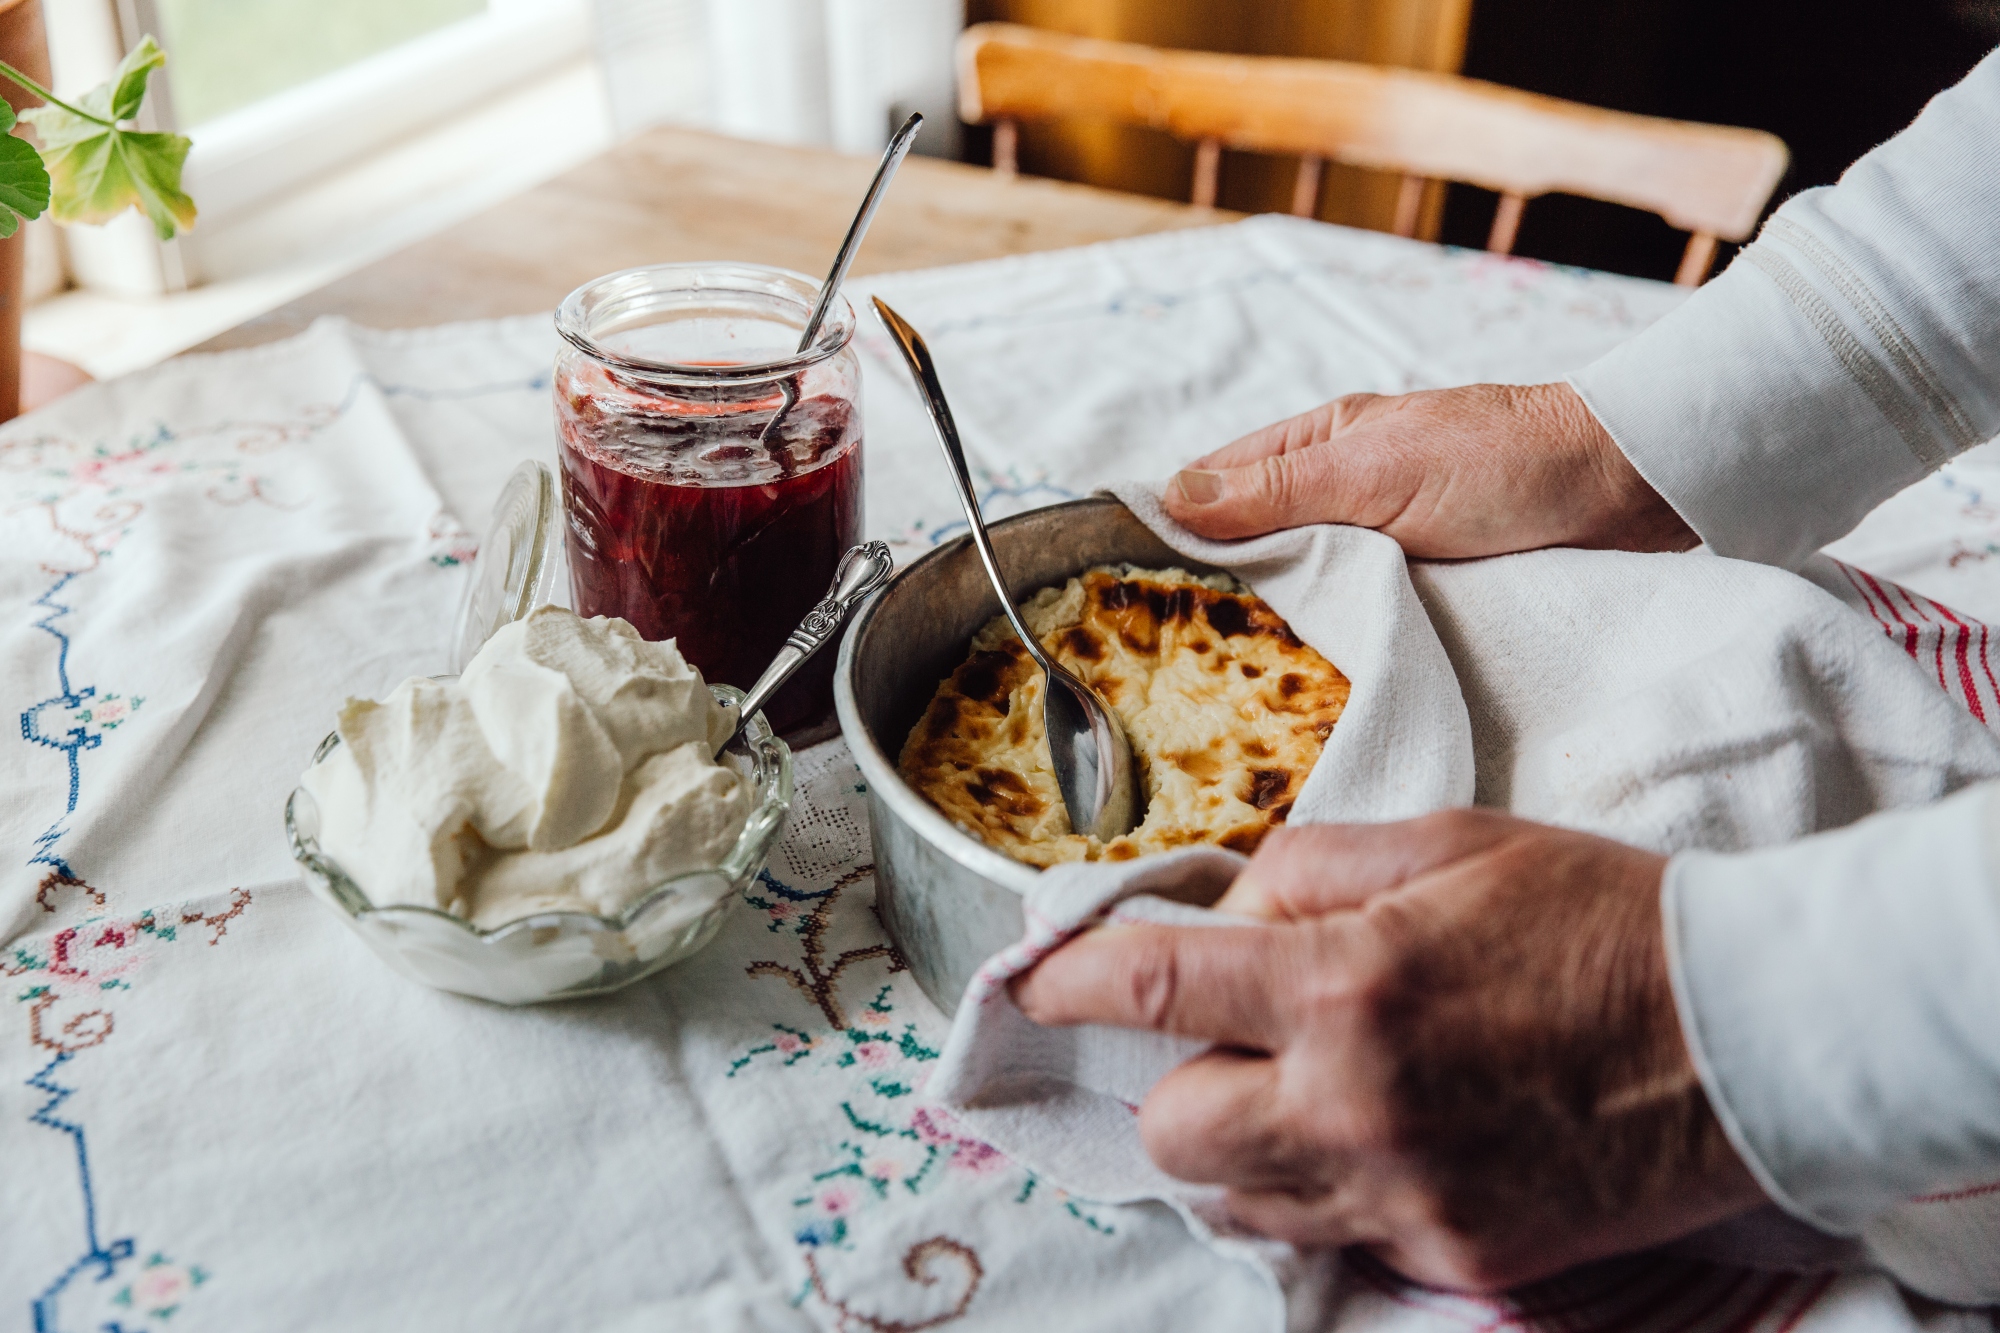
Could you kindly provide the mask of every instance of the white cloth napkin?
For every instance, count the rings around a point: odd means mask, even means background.
[[[1214,902],[1243,864],[1242,856],[1216,849],[1191,849],[1137,862],[1068,864],[1041,874],[1025,906],[1028,935],[978,970],[960,1006],[929,1095],[979,1137],[1084,1196],[1115,1203],[1160,1198],[1178,1209],[1197,1233],[1267,1276],[1273,1305],[1265,1326],[1276,1326],[1284,1298],[1290,1322],[1310,1325],[1326,1290],[1327,1266],[1277,1245],[1232,1235],[1214,1204],[1219,1194],[1175,1183],[1149,1161],[1137,1135],[1136,1107],[1156,1081],[1206,1043],[1095,1027],[1050,1029],[1031,1024],[1013,1003],[1005,984],[1075,933],[1106,920],[1223,924],[1227,919],[1196,905]],[[1321,526],[1238,543],[1207,543],[1172,524],[1149,487],[1125,484],[1113,492],[1183,556],[1229,568],[1283,615],[1302,639],[1336,662],[1353,684],[1348,705],[1294,805],[1291,822],[1387,821],[1468,802],[1473,796],[1473,736],[1448,658],[1416,595],[1400,548],[1388,537],[1358,528]]]
[[[980,968],[961,1003],[930,1095],[980,1137],[1087,1197],[1119,1202],[1161,1198],[1176,1207],[1199,1234],[1256,1266],[1292,1298],[1290,1319],[1309,1324],[1323,1288],[1284,1247],[1229,1236],[1213,1204],[1216,1192],[1189,1189],[1153,1167],[1140,1142],[1133,1112],[1153,1083],[1206,1044],[1102,1028],[1050,1029],[1031,1024],[1013,1003],[1005,984],[1073,934],[1106,919],[1219,923],[1227,919],[1188,904],[1213,902],[1241,867],[1243,857],[1217,849],[1192,849],[1136,862],[1068,864],[1043,873],[1025,905],[1028,936]],[[1336,662],[1353,684],[1348,705],[1294,805],[1292,822],[1390,820],[1470,801],[1473,790],[1473,737],[1448,659],[1413,589],[1400,548],[1390,538],[1359,528],[1323,526],[1237,543],[1205,542],[1170,522],[1152,488],[1125,484],[1113,492],[1183,556],[1229,568],[1283,615],[1302,639]]]
[[[1950,657],[1938,632],[1923,642],[1859,613],[1861,584],[1829,560],[1813,571],[1825,587],[1781,570],[1713,557],[1554,550],[1469,562],[1405,564],[1396,545],[1374,533],[1325,525],[1231,544],[1203,541],[1167,519],[1152,488],[1127,484],[1112,491],[1176,551],[1226,567],[1249,584],[1353,680],[1353,697],[1292,813],[1292,822],[1388,820],[1472,801],[1663,851],[1760,847],[1846,824],[1872,811],[1924,803],[2000,771],[2000,740],[1948,689],[1958,675],[1926,668]],[[1098,1028],[1042,1030],[1014,1007],[1005,984],[1077,932],[1106,921],[1228,922],[1190,903],[1213,902],[1243,862],[1228,853],[1202,850],[1120,864],[1073,864],[1044,873],[1027,899],[1028,936],[981,967],[960,1006],[931,1095],[981,1137],[1088,1197],[1168,1200],[1202,1233],[1251,1263],[1270,1264],[1283,1248],[1245,1246],[1214,1229],[1213,1194],[1169,1179],[1144,1156],[1133,1113],[1154,1082],[1204,1044]],[[1734,1260],[1793,1267],[1807,1251],[1835,1260],[1853,1251],[1809,1246],[1781,1221],[1725,1235]],[[1908,1244],[1875,1257],[1901,1275],[1936,1251]],[[1961,1232],[1933,1225],[1928,1233],[1947,1248]]]

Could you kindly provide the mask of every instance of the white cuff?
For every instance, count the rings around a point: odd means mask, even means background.
[[[1972,788],[1928,809],[1886,814],[1788,845],[1743,854],[1684,853],[1671,860],[1661,891],[1668,957],[1682,1028],[1704,1087],[1734,1146],[1773,1201],[1822,1230],[1849,1235],[1890,1206],[1923,1193],[2000,1176],[2000,882],[1995,830],[2000,824],[2000,782]]]
[[[1751,251],[1649,329],[1567,378],[1639,472],[1712,549],[1722,555],[1792,568],[1852,528],[1881,498],[1919,479],[1943,456],[1921,457],[1835,353],[1827,338],[1846,336],[1842,328],[1816,329],[1774,274],[1753,260],[1774,257],[1786,276],[1797,276],[1784,258]]]

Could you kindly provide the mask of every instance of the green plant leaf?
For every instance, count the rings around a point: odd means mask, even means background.
[[[163,241],[194,225],[195,203],[181,190],[181,174],[191,141],[177,134],[142,132],[119,126],[138,112],[150,73],[165,63],[164,55],[148,36],[128,55],[110,81],[87,92],[67,106],[51,103],[20,113],[35,128],[52,188],[51,216],[60,223],[103,223],[134,206],[146,215]],[[5,161],[0,161],[0,184],[4,184]]]
[[[89,115],[78,115],[67,107],[52,103],[25,109],[19,118],[32,126],[44,152],[51,152],[105,133],[113,127],[109,114],[109,85],[100,85],[74,100],[74,105]]]
[[[51,215],[57,222],[95,224],[110,220],[129,207],[138,207],[152,222],[163,241],[192,226],[196,215],[194,203],[180,190],[181,169],[191,142],[183,136],[112,129],[45,154],[53,193]]]
[[[49,204],[51,187],[50,177],[34,147],[23,140],[0,132],[0,239],[14,235],[22,220],[39,217]]]
[[[165,64],[166,56],[148,34],[122,61],[108,86],[111,90],[108,99],[110,118],[115,121],[129,120],[137,115],[143,100],[151,72]]]

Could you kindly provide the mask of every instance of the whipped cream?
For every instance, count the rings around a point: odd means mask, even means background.
[[[717,865],[737,840],[753,803],[746,781],[711,757],[735,725],[734,712],[716,703],[700,673],[684,660],[673,642],[648,643],[620,618],[586,619],[547,605],[495,632],[456,681],[409,678],[382,701],[349,699],[338,716],[339,745],[301,779],[321,811],[320,846],[375,903],[440,907],[486,928],[542,911],[578,910],[614,917],[670,876]]]

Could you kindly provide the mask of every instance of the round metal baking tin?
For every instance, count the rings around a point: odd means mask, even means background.
[[[1022,899],[1040,871],[992,849],[955,825],[899,778],[896,758],[942,680],[963,661],[973,634],[1002,611],[968,537],[959,537],[900,570],[886,588],[859,612],[842,642],[835,680],[836,708],[841,730],[866,781],[880,917],[927,996],[949,1015],[979,964],[1024,934]],[[1042,587],[1061,584],[1095,565],[1128,563],[1150,568],[1179,567],[1198,573],[1223,572],[1173,551],[1116,499],[1098,497],[1050,506],[991,524],[991,538],[1017,604]]]

